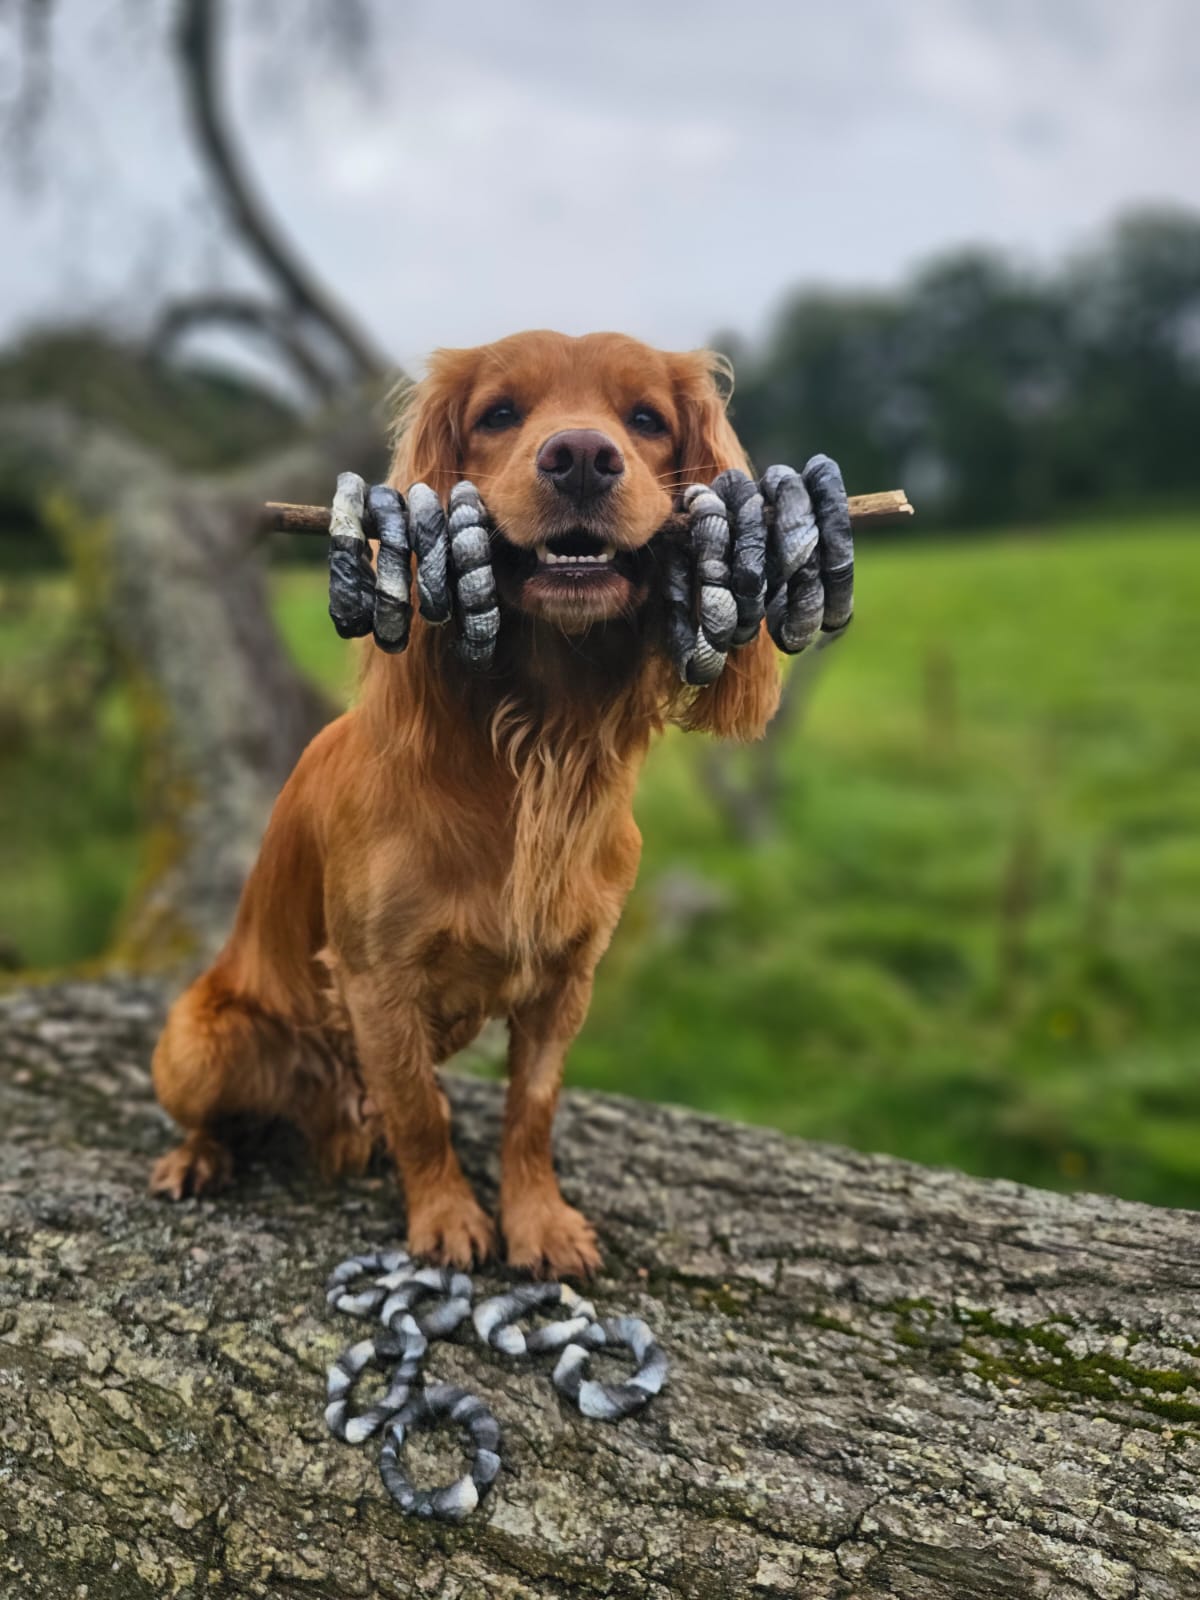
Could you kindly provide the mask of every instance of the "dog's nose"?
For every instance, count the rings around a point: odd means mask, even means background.
[[[536,464],[539,475],[552,483],[560,492],[581,504],[598,497],[609,490],[618,482],[624,471],[624,458],[617,444],[605,434],[596,429],[572,429],[558,432],[545,441],[538,453]]]

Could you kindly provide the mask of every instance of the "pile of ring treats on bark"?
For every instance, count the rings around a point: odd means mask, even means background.
[[[387,1491],[402,1511],[413,1516],[459,1523],[471,1514],[495,1481],[503,1463],[501,1429],[486,1403],[458,1385],[425,1382],[423,1368],[430,1343],[453,1335],[469,1318],[479,1340],[493,1351],[522,1362],[547,1353],[558,1356],[550,1377],[559,1394],[588,1418],[614,1422],[640,1409],[663,1388],[669,1361],[646,1323],[633,1315],[598,1319],[593,1305],[560,1282],[527,1283],[476,1302],[471,1277],[454,1269],[418,1266],[402,1249],[357,1254],[338,1265],[327,1280],[326,1299],[332,1308],[360,1318],[376,1318],[383,1330],[348,1346],[328,1370],[325,1421],[336,1438],[355,1445],[381,1433],[380,1474]],[[403,1451],[409,1431],[447,1419],[462,1428],[471,1449],[471,1467],[448,1486],[430,1489],[415,1488],[403,1467]],[[638,1365],[626,1382],[608,1385],[586,1375],[591,1352],[625,1349]],[[349,1404],[358,1379],[370,1367],[386,1373],[386,1388],[370,1406],[353,1413]],[[566,1316],[524,1329],[517,1324],[537,1313],[548,1314],[559,1308]]]

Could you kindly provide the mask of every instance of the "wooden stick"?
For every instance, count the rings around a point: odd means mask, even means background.
[[[852,524],[856,529],[888,523],[913,516],[916,512],[903,489],[896,489],[849,497],[849,507]]]
[[[295,534],[329,535],[330,512],[328,507],[268,501],[263,508],[259,525],[261,531]],[[852,524],[856,529],[888,523],[912,516],[914,509],[903,490],[899,489],[849,497],[849,505]]]

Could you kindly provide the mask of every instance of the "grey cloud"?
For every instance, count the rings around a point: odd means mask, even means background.
[[[243,4],[231,51],[237,120],[261,183],[306,250],[404,361],[437,343],[468,343],[526,325],[618,326],[671,346],[699,343],[720,326],[757,331],[782,293],[799,280],[887,281],[929,252],[971,239],[1039,256],[1061,251],[1118,209],[1145,197],[1200,204],[1200,32],[1193,0],[1164,0],[1140,10],[1108,0],[930,0],[778,5],[759,0],[570,8],[538,0],[516,7],[463,3],[378,6],[377,54],[366,76],[332,74],[316,46],[304,53],[266,36]],[[213,238],[167,69],[145,32],[135,48],[110,34],[98,50],[93,26],[60,29],[72,88],[54,133],[54,156],[73,209],[48,202],[31,218],[20,196],[0,194],[0,228],[19,226],[25,249],[0,257],[0,314],[6,327],[89,297],[136,318],[153,293],[210,275]],[[90,14],[85,0],[60,0],[64,22]],[[236,281],[245,269],[222,249],[219,271]],[[264,107],[263,83],[275,83],[276,106]]]

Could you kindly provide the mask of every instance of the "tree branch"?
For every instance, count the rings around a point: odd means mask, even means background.
[[[163,356],[179,341],[199,328],[224,325],[259,335],[274,345],[291,365],[300,379],[322,400],[331,400],[340,386],[338,381],[309,346],[297,317],[289,310],[251,297],[228,293],[212,293],[172,303],[163,310],[149,340],[152,355]]]
[[[269,276],[280,286],[289,305],[324,328],[345,353],[354,379],[361,380],[383,376],[388,364],[362,329],[298,258],[271,217],[263,200],[257,195],[237,153],[227,120],[217,68],[217,55],[221,18],[221,0],[181,0],[176,37],[177,54],[196,138],[226,205],[232,224]]]

